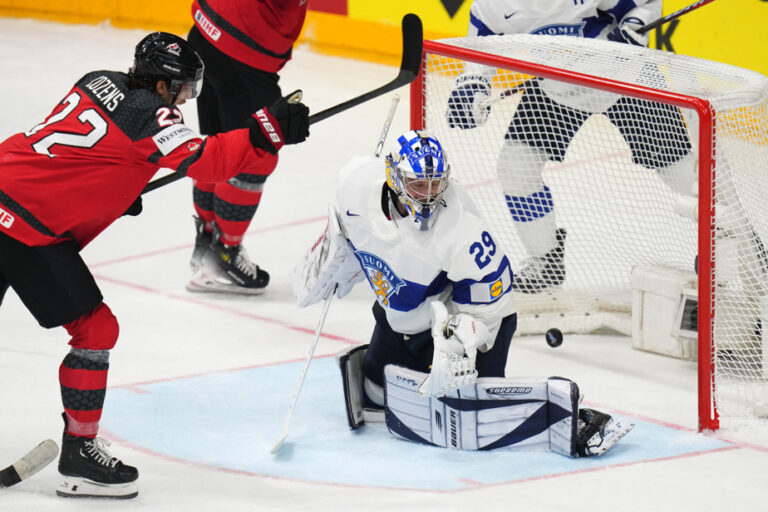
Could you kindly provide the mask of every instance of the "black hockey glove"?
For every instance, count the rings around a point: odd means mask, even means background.
[[[140,196],[136,198],[136,199],[121,216],[138,216],[142,212],[143,208],[142,197]]]
[[[309,110],[307,106],[299,102],[292,102],[288,99],[295,96],[295,92],[279,99],[270,106],[257,111],[248,122],[250,131],[250,139],[253,146],[267,151],[275,155],[284,144],[296,144],[304,141],[309,136]]]
[[[490,98],[490,86],[487,80],[480,76],[470,76],[457,80],[457,87],[453,90],[449,99],[446,115],[450,128],[458,127],[462,129],[473,129],[479,124],[484,124],[490,114],[490,106],[483,106],[482,103]]]

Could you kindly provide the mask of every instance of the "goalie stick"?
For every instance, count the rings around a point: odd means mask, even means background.
[[[694,10],[704,6],[715,0],[699,0],[699,1],[647,24],[638,30],[638,33],[643,34],[666,23],[675,19]],[[489,98],[484,101],[480,104],[481,108],[489,107],[516,93],[521,92],[526,82],[516,87],[505,90],[497,96]]]
[[[36,446],[25,455],[13,464],[0,471],[0,488],[10,487],[30,477],[45,467],[56,458],[59,452],[58,446],[53,440],[47,439]]]
[[[399,95],[395,94],[392,98],[390,109],[388,112],[387,117],[383,126],[381,134],[374,153],[374,156],[378,158],[380,155],[385,143],[388,133],[390,127],[396,110],[400,99]]]
[[[385,94],[413,82],[418,75],[421,67],[422,57],[423,31],[420,18],[414,14],[406,14],[402,20],[402,53],[400,69],[395,79],[378,88],[309,116],[309,124],[311,125]],[[180,179],[186,175],[174,172],[151,182],[141,191],[142,195]]]
[[[295,406],[312,359],[330,306],[330,303],[338,285],[331,289],[329,293],[324,299],[324,305],[304,367],[300,375],[298,384],[293,396],[284,424],[280,437],[270,451],[271,454],[277,454],[289,434],[290,428],[290,424]],[[393,98],[375,150],[374,156],[379,157],[385,142],[400,99],[396,93]],[[344,235],[348,238],[341,221],[338,221]]]
[[[307,373],[320,337],[325,320],[334,294],[336,290],[336,286],[334,286],[325,298],[323,308],[304,366],[300,374],[299,380],[291,401],[281,434],[277,441],[270,451],[271,454],[276,454],[281,448],[289,433],[292,416]]]

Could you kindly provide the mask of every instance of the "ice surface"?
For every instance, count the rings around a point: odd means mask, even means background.
[[[515,338],[508,363],[508,375],[562,375],[578,382],[587,403],[638,423],[636,429],[603,458],[571,460],[549,453],[462,453],[414,445],[391,438],[384,430],[367,427],[356,433],[347,431],[338,375],[331,356],[347,346],[367,342],[372,326],[370,291],[360,286],[348,297],[332,304],[323,335],[297,406],[285,452],[277,459],[267,453],[279,434],[320,310],[319,305],[301,310],[294,305],[288,275],[292,266],[324,226],[327,201],[333,196],[336,172],[350,155],[373,153],[391,99],[388,95],[313,126],[307,143],[282,150],[279,167],[267,183],[263,201],[244,243],[255,261],[273,275],[268,291],[261,297],[200,296],[184,291],[193,239],[191,183],[185,180],[147,195],[141,217],[120,219],[83,252],[121,326],[120,340],[112,355],[102,434],[113,441],[112,452],[140,469],[140,496],[128,503],[74,502],[55,497],[56,464],[13,488],[0,490],[0,511],[93,510],[116,509],[172,512],[263,510],[519,510],[523,511],[666,510],[687,511],[762,510],[768,498],[768,432],[764,421],[733,423],[714,435],[696,434],[696,364],[632,350],[629,338],[613,336],[567,336],[561,348],[550,349],[541,336]],[[39,123],[84,72],[99,69],[127,69],[141,32],[93,26],[60,25],[27,20],[0,19],[0,140]],[[11,292],[0,309],[0,467],[10,463],[44,438],[59,439],[61,428],[57,368],[68,349],[64,329],[42,330]],[[395,77],[396,68],[317,55],[300,48],[282,74],[282,90],[304,89],[305,102],[316,112],[381,85]],[[404,88],[392,133],[408,128],[408,91]],[[189,125],[197,127],[194,105],[184,106]]]

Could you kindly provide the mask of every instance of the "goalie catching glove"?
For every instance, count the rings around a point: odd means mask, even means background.
[[[426,395],[435,397],[443,395],[449,391],[476,383],[478,373],[475,367],[478,348],[487,349],[490,338],[489,332],[485,324],[466,314],[453,315],[449,317],[445,304],[439,301],[433,301],[431,305],[433,315],[432,328],[432,334],[434,345],[433,359],[430,373],[418,388],[418,393],[422,396]]]
[[[344,234],[334,205],[329,205],[328,222],[322,235],[307,252],[302,260],[293,271],[293,288],[299,307],[305,307],[320,301],[329,295],[334,286],[338,284],[336,294],[339,299],[347,295],[356,284],[364,279],[364,273],[355,255],[353,250]]]

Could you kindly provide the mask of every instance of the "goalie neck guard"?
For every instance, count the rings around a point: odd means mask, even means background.
[[[429,223],[434,220],[442,203],[441,198],[447,188],[450,169],[441,145],[438,140],[423,131],[410,131],[398,137],[399,150],[391,153],[385,158],[386,164],[387,184],[402,204],[408,216],[421,224],[421,229],[428,229]]]

